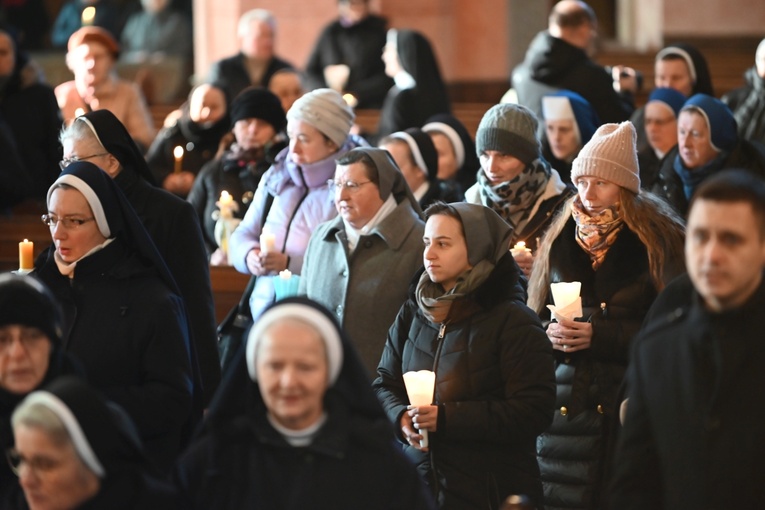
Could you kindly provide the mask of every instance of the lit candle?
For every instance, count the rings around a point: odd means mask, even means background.
[[[275,234],[269,231],[264,229],[260,237],[260,249],[261,253],[266,254],[270,251],[273,251],[275,248]]]
[[[581,289],[581,282],[560,282],[551,284],[551,290],[553,297],[554,305],[547,305],[549,309],[553,312],[553,318],[557,319],[561,317],[571,320],[583,316],[580,293]]]
[[[433,400],[435,381],[435,373],[428,370],[422,370],[418,371],[410,371],[403,374],[404,381],[408,397],[411,405],[417,407],[431,405]],[[428,447],[428,431],[423,429],[417,429],[422,436],[420,443],[421,447]]]
[[[513,248],[510,250],[513,256],[514,257],[515,257],[521,253],[531,253],[531,249],[530,249],[526,247],[526,243],[523,241],[519,241],[519,242],[515,244]]]
[[[284,270],[279,272],[279,277],[284,280],[290,280],[292,276],[292,274],[290,270],[286,269]]]
[[[219,200],[219,207],[226,207],[231,205],[233,201],[233,196],[228,192],[224,190],[221,193]]]
[[[76,108],[75,111],[75,118],[79,117],[85,114],[85,110],[82,108]]]
[[[33,263],[33,259],[34,243],[25,239],[19,243],[19,269],[24,270],[30,270],[34,268]]]
[[[92,6],[88,6],[83,10],[81,18],[81,22],[83,26],[88,26],[92,25],[96,14],[96,8]]]
[[[184,151],[183,146],[176,146],[173,151],[174,158],[175,160],[174,173],[180,173],[182,170],[182,162]]]

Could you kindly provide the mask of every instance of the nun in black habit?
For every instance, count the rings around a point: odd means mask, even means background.
[[[136,424],[149,456],[161,469],[168,470],[187,441],[191,429],[201,416],[201,406],[194,405],[193,353],[188,334],[188,323],[184,307],[173,278],[137,215],[114,181],[102,170],[89,162],[77,162],[68,166],[50,189],[48,195],[48,213],[43,219],[50,227],[54,244],[37,258],[35,273],[51,290],[61,304],[64,318],[63,347],[81,362],[90,383],[126,410]]]
[[[8,460],[17,473],[31,510],[50,507],[55,502],[55,508],[67,510],[164,510],[176,508],[175,490],[170,485],[160,481],[144,453],[132,422],[122,409],[105,399],[94,389],[76,377],[66,376],[57,379],[42,389],[29,394],[14,413],[12,418],[16,447],[8,453]],[[56,476],[41,483],[35,470],[43,471],[46,454],[57,459]]]
[[[3,452],[13,446],[13,436],[11,426],[11,413],[27,394],[50,382],[59,375],[77,373],[81,371],[61,347],[62,321],[60,310],[52,294],[40,281],[31,277],[8,273],[0,275],[0,448]],[[8,463],[0,461],[0,509],[10,509],[22,507],[23,496],[17,479],[13,474]]]
[[[365,370],[348,340],[331,313],[307,298],[290,298],[277,302],[264,312],[251,330],[247,343],[217,393],[200,434],[181,459],[175,471],[175,479],[183,495],[182,507],[192,509],[238,510],[244,508],[292,509],[314,508],[350,509],[429,509],[433,506],[418,475],[393,442],[392,430],[370,387]]]
[[[197,356],[203,392],[204,406],[208,404],[220,380],[220,367],[217,348],[216,324],[207,255],[201,229],[193,208],[189,203],[158,187],[144,158],[122,123],[109,110],[97,110],[79,117],[60,135],[66,162],[85,159],[97,165],[111,176],[134,208],[176,281],[187,310],[191,328],[190,333]]]

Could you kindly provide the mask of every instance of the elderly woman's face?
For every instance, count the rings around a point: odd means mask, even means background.
[[[719,155],[712,145],[710,131],[706,121],[702,115],[693,111],[681,111],[679,115],[677,124],[678,134],[678,144],[679,154],[683,162],[687,168],[692,170],[705,165],[709,163]]]
[[[596,215],[613,206],[618,203],[620,196],[620,186],[614,183],[598,177],[590,176],[577,177],[575,184],[578,191],[579,198],[588,214],[592,216]]]
[[[86,199],[78,190],[71,188],[57,188],[52,192],[48,207],[48,215],[58,220],[65,219],[75,220],[72,225],[67,226],[61,221],[57,221],[51,229],[51,235],[58,254],[64,262],[70,263],[78,260],[91,250],[107,240],[99,230],[92,211]]]
[[[423,262],[426,270],[432,282],[441,284],[445,291],[451,290],[456,284],[458,278],[464,273],[471,268],[469,261],[466,241],[462,232],[462,227],[459,221],[452,217],[442,214],[437,214],[430,217],[426,223],[423,239],[425,247],[423,255]]]
[[[293,162],[299,165],[313,163],[327,158],[333,154],[338,150],[337,146],[331,141],[326,138],[320,131],[311,125],[299,119],[292,118],[288,120],[287,130],[290,142],[290,156]]]
[[[378,186],[371,182],[362,163],[354,163],[347,165],[337,165],[333,182],[342,186],[335,186],[334,197],[336,208],[341,217],[355,228],[362,228],[369,222],[383,205]],[[349,186],[348,183],[355,183],[357,186]]]
[[[47,432],[38,427],[19,425],[14,429],[15,449],[22,460],[19,466],[19,480],[31,510],[68,510],[78,508],[86,501],[92,498],[100,490],[100,483],[96,475],[85,466],[78,456],[70,441],[64,441],[62,445],[52,440]]]
[[[275,324],[266,331],[259,344],[256,358],[257,380],[262,397],[270,414],[280,425],[293,430],[302,430],[316,423],[323,414],[323,398],[327,388],[328,368],[326,353],[323,340],[312,327],[294,320],[286,320]]]
[[[18,395],[25,395],[39,386],[48,370],[51,347],[51,342],[45,334],[37,328],[19,324],[11,324],[0,327],[0,387],[9,392]]]

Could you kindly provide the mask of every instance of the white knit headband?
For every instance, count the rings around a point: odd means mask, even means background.
[[[422,127],[422,131],[429,133],[437,132],[441,133],[447,137],[453,146],[458,167],[462,167],[465,161],[465,149],[461,138],[454,128],[445,123],[439,122],[430,122]]]
[[[64,174],[59,177],[49,189],[47,197],[47,202],[49,205],[52,193],[58,184],[66,184],[78,190],[85,197],[93,212],[95,220],[101,234],[107,239],[111,237],[111,231],[100,200],[91,187],[84,181],[80,178],[71,174]]]
[[[46,391],[35,391],[27,396],[24,402],[25,405],[39,404],[54,413],[63,424],[69,436],[78,455],[90,470],[94,472],[99,478],[104,478],[106,471],[94,452],[77,419],[68,406],[54,394]]]
[[[328,383],[331,387],[339,375],[343,362],[343,351],[342,342],[335,325],[323,314],[310,306],[294,303],[290,303],[277,306],[265,312],[257,321],[252,328],[249,334],[246,347],[246,359],[248,371],[251,379],[257,383],[256,357],[259,344],[266,330],[279,321],[286,318],[299,320],[308,323],[317,330],[324,343],[328,362]]]

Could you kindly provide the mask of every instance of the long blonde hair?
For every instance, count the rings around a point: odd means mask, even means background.
[[[659,292],[672,277],[684,270],[684,243],[685,229],[684,222],[666,202],[652,193],[644,190],[637,194],[624,188],[620,188],[620,215],[629,229],[637,235],[642,244],[646,247],[651,277],[655,287]],[[551,246],[563,230],[566,223],[572,215],[573,204],[578,198],[578,193],[568,200],[553,220],[541,241],[534,261],[528,289],[528,306],[539,314],[547,303],[550,281],[550,256]]]

